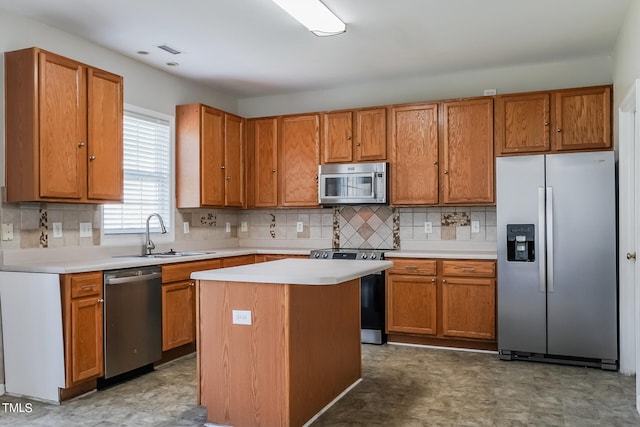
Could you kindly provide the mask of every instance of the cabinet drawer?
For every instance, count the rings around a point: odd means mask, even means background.
[[[230,267],[246,265],[255,263],[255,255],[241,255],[243,256],[238,256],[226,258],[222,259],[222,268]]]
[[[435,260],[413,259],[393,259],[393,266],[387,271],[391,274],[418,275],[436,275],[437,269]]]
[[[100,295],[102,292],[103,277],[101,272],[90,272],[92,273],[75,274],[70,276],[71,290],[71,298],[78,298],[87,296]]]
[[[495,261],[451,261],[447,260],[442,262],[443,276],[466,276],[489,277],[495,277]]]
[[[207,260],[173,264],[168,264],[162,265],[162,283],[167,283],[184,280],[189,280],[191,273],[197,271],[207,270],[220,268],[222,264],[221,259],[215,259],[213,260]]]

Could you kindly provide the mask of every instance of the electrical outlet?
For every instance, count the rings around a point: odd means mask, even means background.
[[[80,237],[92,237],[92,223],[90,222],[81,222],[80,225]]]
[[[232,232],[231,231],[231,224],[230,222],[226,222],[225,227],[225,231],[228,233]]]
[[[2,237],[2,241],[12,241],[13,239],[13,223],[3,223],[2,226],[2,233],[1,231]]]
[[[471,221],[471,232],[474,233],[479,233],[480,231],[480,222],[476,220],[472,220],[474,221]]]
[[[62,224],[61,222],[53,222],[53,238],[61,238],[63,237]]]
[[[303,232],[304,230],[304,225],[302,221],[298,221],[296,225],[296,231],[299,232]]]
[[[189,222],[183,222],[183,233],[186,234],[190,233],[190,226]]]
[[[432,226],[432,222],[424,222],[424,232],[427,234],[431,234],[433,231]]]
[[[241,222],[241,232],[247,232],[248,230],[248,225],[246,221],[242,221],[244,222]]]
[[[244,325],[251,325],[252,323],[252,314],[250,310],[232,310],[232,322],[233,324]]]

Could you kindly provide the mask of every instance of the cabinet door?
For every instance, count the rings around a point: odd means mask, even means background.
[[[224,138],[225,142],[224,151],[225,193],[225,206],[240,207],[244,206],[244,172],[243,165],[244,139],[243,134],[244,122],[242,118],[229,114],[225,114],[225,134]]]
[[[507,154],[546,151],[550,150],[550,138],[549,134],[550,124],[550,93],[535,93],[533,94],[499,96],[495,98],[495,144],[498,155]]]
[[[122,200],[123,192],[123,81],[122,77],[99,70],[89,68],[87,75],[88,101],[87,108],[87,122],[88,140],[87,144],[88,158],[88,180],[87,197],[91,199],[110,200],[117,201]]]
[[[495,339],[495,280],[488,278],[445,278],[442,282],[442,315],[443,335],[449,337],[456,337],[482,339]]]
[[[71,365],[72,369],[71,378],[73,383],[102,375],[103,371],[103,308],[101,296],[91,296],[71,300]]]
[[[391,110],[392,143],[391,150],[391,203],[398,205],[425,204],[438,204],[438,104],[433,104],[413,106],[395,107]]]
[[[347,112],[326,113],[323,117],[324,126],[323,141],[323,153],[324,163],[352,162],[353,158],[352,152],[353,150],[353,131],[352,112]]]
[[[86,183],[84,179],[86,171],[86,69],[79,63],[50,53],[39,52],[39,158],[40,166],[39,177],[40,197],[48,198],[79,199],[84,195]]]
[[[412,276],[387,274],[387,332],[411,333],[425,335],[435,335],[437,331],[436,292],[436,278],[432,276]]]
[[[254,203],[256,207],[274,207],[278,205],[278,174],[277,170],[278,166],[277,129],[277,118],[269,118],[267,119],[258,119],[253,122],[254,130],[255,175],[255,201]]]
[[[386,108],[379,108],[375,109],[359,110],[355,112],[355,130],[354,153],[355,161],[362,161],[377,160],[382,161],[387,159],[387,119]]]
[[[280,167],[279,182],[281,206],[301,207],[318,205],[318,177],[319,151],[319,118],[318,114],[282,117],[281,126],[279,154]]]
[[[611,87],[603,87],[580,89],[554,92],[553,97],[554,121],[554,133],[553,148],[557,151],[587,149],[605,149],[611,147]]]
[[[166,351],[179,346],[193,342],[195,339],[195,283],[190,280],[166,284],[162,286],[162,350]]]
[[[224,113],[220,111],[202,105],[201,112],[201,155],[200,159],[201,181],[201,204],[204,206],[224,206],[225,200],[224,139]]]
[[[443,104],[443,144],[441,152],[443,165],[442,180],[443,196],[441,201],[445,204],[456,204],[475,203],[489,204],[494,202],[494,161],[493,138],[493,99],[480,99],[461,101],[447,102]]]

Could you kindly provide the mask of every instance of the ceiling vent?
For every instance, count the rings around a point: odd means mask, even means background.
[[[162,44],[164,45],[159,45],[157,46],[158,48],[163,50],[174,55],[180,54],[182,53],[181,51],[170,46],[166,44]]]

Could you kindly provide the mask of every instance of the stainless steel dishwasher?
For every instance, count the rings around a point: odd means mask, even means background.
[[[162,355],[162,345],[161,270],[158,266],[104,271],[104,378],[109,379],[145,367],[152,370],[152,363],[159,360]]]

